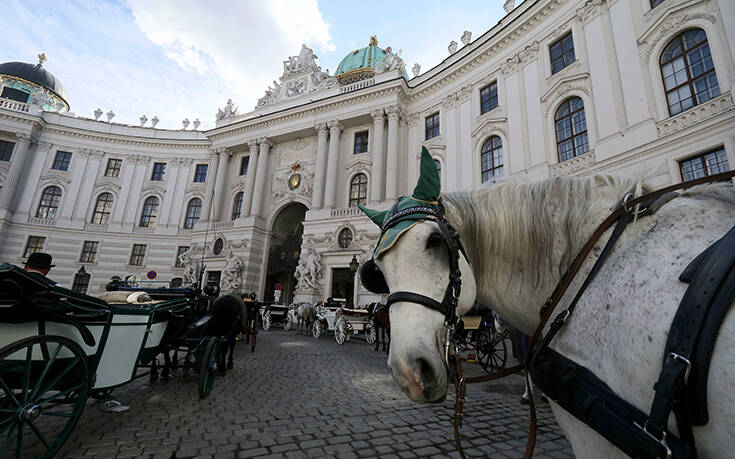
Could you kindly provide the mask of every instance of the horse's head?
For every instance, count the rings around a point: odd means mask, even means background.
[[[448,386],[448,374],[446,345],[447,329],[452,327],[457,319],[470,309],[475,299],[476,287],[470,265],[461,250],[458,238],[444,218],[443,208],[439,202],[439,180],[435,165],[425,148],[421,160],[421,176],[412,196],[400,198],[390,210],[381,212],[363,208],[370,218],[382,228],[373,260],[364,264],[361,270],[361,280],[367,289],[377,293],[390,293],[387,303],[389,308],[391,327],[391,341],[388,363],[395,381],[413,400],[434,402],[445,400]]]

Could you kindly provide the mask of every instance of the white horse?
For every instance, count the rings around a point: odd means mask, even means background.
[[[660,370],[669,328],[687,286],[677,278],[693,259],[735,225],[735,191],[730,183],[700,186],[684,192],[654,213],[629,225],[551,347],[592,371],[620,396],[645,412],[649,412]],[[531,335],[540,321],[540,308],[587,239],[625,193],[635,186],[634,180],[603,176],[581,179],[557,178],[534,183],[521,183],[513,180],[473,191],[442,194],[448,222],[456,229],[470,259],[460,258],[462,288],[457,314],[466,314],[475,299],[492,306],[507,322]],[[441,313],[414,303],[396,302],[390,307],[392,338],[388,363],[395,381],[414,401],[444,401],[448,388],[448,377],[443,356],[444,318]],[[449,278],[448,257],[436,223],[425,219],[400,235],[375,261],[384,275],[390,292],[410,291],[441,301]],[[699,458],[729,457],[735,444],[735,312],[730,311],[723,320],[713,352],[707,390],[709,423],[693,429]],[[622,457],[624,453],[552,402],[552,410],[578,457]],[[603,236],[569,290],[575,292],[585,278],[606,240]],[[676,432],[675,422],[670,418],[669,430]]]

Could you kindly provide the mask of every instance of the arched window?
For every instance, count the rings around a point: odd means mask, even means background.
[[[142,227],[146,227],[155,226],[156,222],[159,204],[159,200],[156,196],[152,196],[147,198],[144,202],[143,210],[141,216],[139,226]]]
[[[184,224],[184,229],[193,229],[200,217],[202,204],[202,200],[198,198],[194,198],[189,201],[187,208],[186,218]]]
[[[495,177],[499,177],[503,175],[503,161],[502,140],[497,136],[493,136],[486,140],[481,149],[481,177],[483,183]]]
[[[110,217],[112,209],[113,201],[113,195],[107,192],[99,195],[96,201],[94,212],[92,218],[91,223],[100,224],[108,224]]]
[[[720,91],[706,34],[702,29],[690,29],[676,36],[666,47],[660,57],[660,63],[664,86],[670,115],[672,116],[720,95]]]
[[[366,175],[362,173],[358,173],[351,179],[350,188],[350,192],[349,207],[355,207],[358,205],[365,205],[367,201],[367,179]]]
[[[236,194],[233,201],[232,214],[232,220],[235,220],[241,216],[242,204],[243,202],[244,192],[241,191]]]
[[[581,98],[577,97],[573,97],[564,101],[558,109],[555,115],[555,126],[559,161],[562,162],[584,154],[589,150],[587,129],[583,102]]]
[[[55,219],[60,203],[62,192],[58,186],[49,186],[43,191],[37,212],[36,217],[48,219]]]

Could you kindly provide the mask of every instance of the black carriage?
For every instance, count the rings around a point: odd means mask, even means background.
[[[474,308],[467,315],[463,316],[459,326],[457,343],[458,351],[465,356],[466,361],[478,361],[486,372],[491,373],[505,367],[507,362],[507,345],[506,340],[507,332],[492,311],[488,309],[480,310]]]
[[[151,372],[143,370],[154,367],[157,357],[168,345],[170,325],[178,320],[187,320],[197,309],[198,298],[188,294],[134,304],[109,302],[60,287],[42,276],[27,272],[13,265],[3,264],[0,268],[0,457],[9,449],[16,449],[16,457],[22,457],[28,446],[41,449],[30,454],[37,457],[51,457],[63,444],[77,424],[89,396],[100,398],[108,396],[113,389]],[[203,337],[199,343],[188,348],[200,372],[200,395],[208,395],[213,381],[217,340]],[[201,329],[201,320],[189,324],[191,330]]]

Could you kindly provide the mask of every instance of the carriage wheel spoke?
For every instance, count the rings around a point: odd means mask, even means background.
[[[11,424],[9,432],[8,435],[0,448],[0,457],[4,456],[5,453],[12,442],[15,435],[16,430],[15,428],[15,424]],[[6,430],[3,430],[0,434],[4,434]]]
[[[23,400],[27,400],[28,392],[30,384],[30,377],[32,360],[32,356],[33,344],[32,344],[27,347],[26,360],[26,364],[24,369],[23,384],[23,390],[22,392]]]
[[[52,380],[52,382],[47,385],[42,389],[38,392],[42,394],[46,392],[51,388],[58,382],[76,365],[82,361],[77,357],[63,370]]]
[[[71,393],[84,387],[82,383],[62,391],[58,392],[51,396],[43,399],[37,400],[39,405],[48,403],[59,398],[67,395]]]
[[[46,365],[33,390],[30,397],[32,400],[36,396],[49,370],[55,361],[61,349],[61,343],[59,343],[56,348],[53,354],[50,358]]]
[[[21,459],[22,457],[23,445],[23,423],[18,423],[17,428],[17,436],[16,457],[17,459]]]
[[[0,379],[0,388],[6,393],[7,393],[10,398],[16,405],[20,405],[20,403],[17,399],[12,391],[7,385],[1,377]]]
[[[36,425],[31,421],[28,422],[28,423],[31,429],[34,433],[41,441],[43,443],[47,450],[51,450],[51,446],[44,436],[40,431]]]

